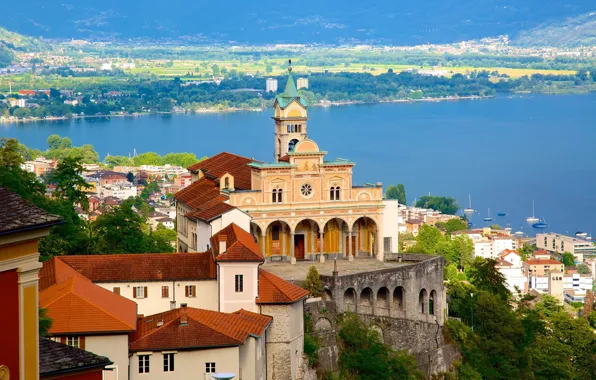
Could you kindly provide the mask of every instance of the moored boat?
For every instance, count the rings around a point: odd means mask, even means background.
[[[492,221],[493,219],[490,214],[490,207],[488,210],[488,216],[484,218],[484,221]]]

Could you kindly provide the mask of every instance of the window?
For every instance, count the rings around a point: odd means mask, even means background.
[[[384,251],[385,253],[389,253],[391,252],[392,238],[393,237],[384,237]]]
[[[196,232],[192,232],[191,235],[191,247],[195,248],[196,250],[197,246],[197,242],[198,240]]]
[[[139,373],[149,373],[149,355],[140,355],[138,356],[139,360]]]
[[[162,286],[162,298],[168,298],[169,296],[169,286]]]
[[[282,194],[283,190],[282,189],[278,189],[277,196],[277,203],[281,203],[282,201]]]
[[[330,200],[335,200],[335,187],[331,187],[330,190]]]
[[[67,337],[66,340],[66,344],[69,346],[77,348],[80,348],[80,340],[78,336],[74,336],[76,337]]]
[[[138,286],[133,288],[133,298],[140,299],[149,297],[148,296],[148,294],[147,287]]]
[[[243,275],[235,275],[235,291],[238,292],[243,292]]]
[[[185,287],[185,293],[186,297],[188,297],[192,298],[196,297],[196,286],[194,285],[188,285],[186,286]]]
[[[287,125],[287,133],[290,133],[290,125]]]
[[[224,181],[224,189],[229,189],[229,179],[227,176]]]
[[[215,373],[216,371],[215,362],[206,362],[205,365],[205,372],[208,373]]]
[[[311,184],[307,183],[306,183],[301,186],[301,195],[302,193],[303,197],[308,198],[312,196],[313,192],[313,188]]]
[[[338,185],[335,189],[335,200],[340,200],[340,188]]]
[[[174,371],[174,353],[165,353],[167,354],[163,354],[163,358],[164,372],[170,372]]]
[[[274,189],[272,192],[272,203],[276,203],[277,201],[277,189]]]
[[[272,228],[271,239],[274,241],[278,241],[279,239],[280,226],[278,225],[273,225]]]
[[[113,289],[113,293],[120,295],[120,287],[114,287]]]

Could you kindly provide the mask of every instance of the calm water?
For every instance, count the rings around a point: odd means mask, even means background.
[[[481,213],[472,219],[479,226],[489,207],[496,223],[531,234],[536,232],[524,222],[531,213],[531,202],[535,199],[537,216],[544,216],[553,231],[574,233],[579,230],[596,233],[595,213],[596,209],[596,94],[576,96],[535,96],[468,101],[406,104],[386,104],[310,109],[309,134],[331,158],[346,158],[356,162],[354,181],[359,184],[382,181],[384,185],[405,183],[409,204],[415,198],[429,193],[456,197],[462,206],[468,206],[468,192],[472,194],[473,207]],[[127,155],[136,148],[137,152],[155,151],[161,154],[186,151],[194,152],[199,157],[227,151],[261,160],[271,160],[273,156],[273,127],[270,111],[261,113],[241,113],[182,116],[94,119],[28,124],[0,125],[0,136],[15,137],[28,146],[45,150],[47,137],[52,134],[70,137],[75,145],[93,144],[103,158],[106,154]],[[499,212],[507,212],[505,217],[495,216]]]

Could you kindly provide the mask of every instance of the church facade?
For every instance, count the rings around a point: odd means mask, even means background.
[[[232,208],[239,210],[250,217],[250,231],[257,240],[265,257],[271,260],[289,260],[293,262],[304,259],[344,258],[351,259],[358,255],[373,256],[382,261],[386,253],[397,252],[398,238],[398,221],[397,201],[383,200],[383,189],[381,183],[354,186],[352,181],[354,162],[340,159],[326,160],[327,152],[320,149],[317,143],[308,137],[308,117],[306,101],[298,93],[290,71],[284,92],[276,97],[274,104],[274,126],[275,161],[268,163],[260,162],[226,153],[222,153],[190,167],[194,184],[176,194],[179,216],[178,222],[179,250],[194,246],[201,246],[201,242],[193,242],[200,234],[180,230],[181,225],[192,229],[195,222],[197,227],[215,224],[211,220],[196,218],[197,214],[205,213],[205,208],[214,208],[212,199],[217,196],[222,204],[219,208],[228,212]],[[196,190],[207,187],[217,188],[217,192],[200,204],[195,201],[204,194],[198,194]],[[211,217],[215,212],[207,212]]]

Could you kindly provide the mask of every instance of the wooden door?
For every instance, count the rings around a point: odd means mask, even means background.
[[[305,257],[305,242],[304,235],[295,235],[294,238],[294,257],[298,260],[304,259]]]

